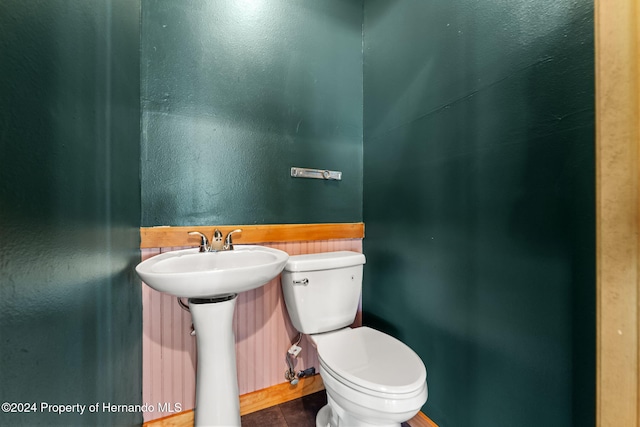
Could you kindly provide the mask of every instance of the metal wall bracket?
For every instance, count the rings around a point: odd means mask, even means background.
[[[315,169],[302,168],[296,167],[291,167],[291,177],[298,178],[308,178],[330,180],[341,180],[342,172],[338,171],[334,171]]]

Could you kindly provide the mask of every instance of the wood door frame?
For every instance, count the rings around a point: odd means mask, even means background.
[[[638,233],[640,229],[639,180],[640,126],[640,7],[637,0],[595,0],[596,134],[596,173],[597,199],[596,206],[597,319],[596,426],[601,427],[617,426],[640,427],[639,314],[639,246]]]

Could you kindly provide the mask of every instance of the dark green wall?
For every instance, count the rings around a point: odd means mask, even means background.
[[[319,2],[303,0],[281,0],[266,2],[235,1],[231,2],[155,0],[142,0],[142,209],[144,226],[256,223],[349,222],[362,220],[362,1],[331,0]],[[291,166],[340,170],[344,173],[341,183],[290,178]]]
[[[594,84],[593,5],[591,1],[523,0],[507,2],[388,0],[366,0],[364,12],[364,214],[367,231],[363,249],[367,255],[363,302],[365,322],[398,336],[418,352],[427,366],[430,397],[423,410],[441,426],[594,426],[595,355]]]
[[[139,260],[140,189],[139,184],[139,130],[140,126],[139,39],[140,3],[128,0],[69,1],[55,0],[39,1],[3,0],[0,4],[0,330],[0,402],[25,402],[63,404],[106,402],[132,404],[141,402],[141,285],[132,268]],[[142,422],[141,413],[99,413],[80,416],[42,413],[0,413],[0,425],[133,425]]]

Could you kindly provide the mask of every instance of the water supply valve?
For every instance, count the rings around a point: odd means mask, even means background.
[[[291,371],[292,370],[288,370],[286,371],[285,372],[285,376],[286,380],[290,382],[291,385],[296,385],[299,381],[297,377],[296,376],[295,372]]]
[[[315,375],[316,372],[315,367],[311,367],[304,370],[298,372],[297,377],[300,378],[311,376]]]

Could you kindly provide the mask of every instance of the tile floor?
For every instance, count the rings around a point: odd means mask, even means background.
[[[315,418],[317,413],[327,402],[325,390],[310,395],[253,413],[242,416],[241,419],[242,427],[316,427]],[[403,423],[401,427],[409,427],[408,423]]]

